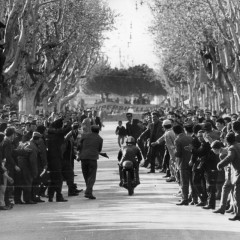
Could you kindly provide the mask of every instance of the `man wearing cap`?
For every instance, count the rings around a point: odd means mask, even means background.
[[[191,153],[184,148],[192,143],[192,137],[188,136],[184,133],[184,129],[179,125],[177,125],[173,127],[173,130],[176,136],[175,143],[176,150],[175,151],[175,156],[177,159],[177,167],[179,171],[180,175],[180,183],[182,191],[182,201],[176,205],[188,205],[189,203],[188,198],[189,188],[190,178],[190,174],[191,168],[190,170],[189,162],[191,158]]]
[[[148,139],[149,137],[150,151],[150,159],[151,169],[149,173],[155,173],[155,163],[156,157],[159,165],[163,164],[160,161],[160,150],[158,146],[154,144],[153,146],[151,145],[152,143],[157,141],[163,134],[162,123],[159,119],[158,113],[154,112],[152,114],[152,121],[153,121],[148,127],[139,137],[138,142],[142,140],[143,139]]]
[[[164,142],[165,140],[165,144],[166,146],[170,157],[169,162],[170,177],[169,178],[167,181],[169,182],[174,181],[176,180],[175,175],[176,175],[175,168],[175,147],[174,142],[176,137],[172,129],[172,121],[168,119],[165,119],[162,124],[165,131],[163,135],[155,142],[154,142],[150,145],[155,146]]]
[[[97,161],[99,158],[99,154],[102,150],[103,143],[103,139],[99,136],[99,126],[93,125],[91,127],[91,133],[85,134],[81,136],[79,150],[80,150],[79,159],[81,160],[81,164],[83,176],[86,184],[85,197],[85,198],[92,199],[96,199],[96,198],[93,194],[93,187],[96,180],[97,166]]]

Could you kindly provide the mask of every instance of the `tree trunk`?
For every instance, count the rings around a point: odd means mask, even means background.
[[[235,100],[234,93],[231,93],[230,96],[230,107],[231,113],[235,113]]]
[[[190,82],[188,82],[188,88],[189,102],[189,106],[192,110],[193,106],[193,91],[192,86]]]
[[[20,101],[19,108],[21,105],[21,109],[18,109],[21,111],[26,114],[35,114],[36,108],[36,106],[34,106],[34,102],[36,94],[36,91],[34,90],[30,91],[27,91],[25,92],[23,97]]]
[[[208,109],[209,107],[209,92],[208,87],[206,82],[204,85],[205,89],[204,94],[205,95],[204,98],[204,107]]]

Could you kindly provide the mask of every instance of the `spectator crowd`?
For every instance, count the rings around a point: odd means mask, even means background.
[[[154,174],[157,170],[165,173],[166,182],[176,182],[179,187],[179,192],[175,194],[182,199],[177,204],[178,206],[189,205],[193,205],[207,209],[212,209],[214,213],[224,214],[225,212],[235,214],[229,220],[240,220],[240,116],[235,113],[219,113],[197,108],[185,110],[178,109],[167,111],[162,110],[158,111],[147,112],[143,114],[143,119],[134,119],[132,113],[126,113],[127,121],[124,136],[118,136],[118,145],[122,145],[122,137],[127,136],[133,136],[143,155],[144,161],[140,166],[149,169],[149,174]],[[116,130],[116,135],[120,133],[121,122]],[[216,200],[220,200],[220,205],[216,207]]]
[[[81,143],[82,139],[87,135],[91,136],[92,141],[93,145],[95,140],[100,138],[95,135],[91,135],[93,131],[96,135],[102,127],[102,123],[95,110],[84,110],[80,112],[69,111],[65,113],[56,114],[52,113],[49,117],[42,114],[20,116],[17,111],[12,111],[8,105],[5,105],[1,111],[0,128],[0,210],[9,210],[13,208],[15,204],[35,204],[44,202],[43,198],[47,197],[49,202],[53,202],[55,195],[57,202],[63,202],[67,201],[62,194],[62,188],[64,180],[68,187],[68,196],[76,196],[83,190],[77,188],[74,178],[74,160],[83,160],[80,155]],[[93,199],[90,189],[87,195],[85,192],[85,197]],[[99,156],[95,153],[94,160]],[[84,178],[89,175],[85,173]],[[87,180],[85,179],[87,187],[88,188]]]
[[[123,146],[125,136],[132,136],[136,141],[144,160],[140,166],[149,169],[149,174],[153,174],[157,171],[165,173],[166,182],[173,182],[179,185],[179,192],[175,194],[182,199],[177,204],[177,206],[192,205],[206,209],[212,209],[214,213],[224,214],[226,212],[235,214],[229,220],[240,220],[240,116],[235,113],[219,113],[197,108],[186,110],[172,110],[162,109],[144,113],[142,119],[134,119],[132,113],[126,113],[127,121],[125,128],[120,120],[115,132],[118,136],[119,147]],[[53,202],[55,195],[57,203],[67,201],[61,193],[64,180],[68,187],[68,196],[77,196],[83,189],[78,189],[74,179],[74,160],[80,160],[79,155],[80,144],[82,139],[86,139],[86,135],[92,132],[97,133],[103,125],[95,110],[85,110],[77,112],[72,111],[46,116],[42,114],[35,115],[21,116],[15,111],[11,111],[10,106],[5,106],[1,113],[0,130],[0,210],[9,210],[16,204],[36,204],[45,201],[42,199],[47,197],[49,202]],[[88,195],[84,194],[90,199],[96,199],[92,194],[92,189],[95,179],[97,166],[94,166],[95,170],[91,180],[91,187],[87,187]],[[98,136],[88,139],[94,145],[93,139],[97,139],[97,149],[93,159],[97,160],[97,152],[101,153],[102,141]],[[220,200],[220,204],[216,209],[216,200]],[[84,177],[87,185],[85,169],[89,166],[85,166]]]

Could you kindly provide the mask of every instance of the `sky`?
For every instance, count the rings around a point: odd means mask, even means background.
[[[105,35],[109,38],[105,41],[103,49],[104,54],[107,56],[112,67],[127,67],[142,64],[147,64],[149,67],[154,68],[156,67],[158,60],[154,53],[154,45],[153,38],[149,32],[148,29],[153,19],[151,11],[146,3],[151,0],[144,0],[142,5],[140,4],[141,0],[105,0],[109,5],[110,8],[120,15],[116,20],[115,27],[117,29]],[[137,3],[137,10],[136,7],[136,1]]]

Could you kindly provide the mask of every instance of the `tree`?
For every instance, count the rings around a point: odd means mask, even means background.
[[[8,99],[2,99],[2,102],[9,101],[16,103],[20,98],[24,97],[26,111],[33,112],[38,101],[44,102],[45,108],[49,107],[52,109],[57,106],[59,111],[67,101],[78,92],[77,86],[80,79],[92,68],[99,56],[104,32],[110,30],[114,20],[114,16],[107,5],[103,4],[101,0],[55,0],[51,1],[39,0],[34,1],[28,0],[16,0],[11,4],[6,4],[5,9],[9,13],[6,24],[4,55],[7,57],[4,65],[4,81],[8,84],[9,90]]]
[[[91,72],[86,80],[83,84],[83,88],[86,93],[105,94],[117,94],[122,96],[137,95],[141,98],[143,94],[162,95],[166,95],[166,92],[163,88],[160,81],[157,78],[157,76],[153,69],[150,68],[146,65],[139,65],[125,69],[116,69],[118,68],[111,69],[109,65],[105,62],[97,65]]]
[[[168,56],[175,56],[176,62],[185,62],[184,66],[187,71],[183,77],[194,86],[199,86],[204,91],[197,91],[204,93],[204,98],[202,95],[202,100],[207,99],[205,106],[212,109],[218,109],[221,101],[228,103],[227,98],[230,98],[232,111],[238,110],[236,107],[239,96],[239,33],[238,29],[239,23],[238,14],[239,16],[239,1],[235,0],[201,0],[197,1],[189,0],[179,0],[175,1],[171,0],[166,1],[154,0],[153,11],[156,20],[152,30],[156,37],[156,43],[160,53],[164,54],[164,59],[169,59]],[[163,65],[168,64],[163,60]],[[199,77],[195,77],[197,72]],[[190,73],[194,70],[194,74]],[[202,74],[204,70],[206,74]]]

